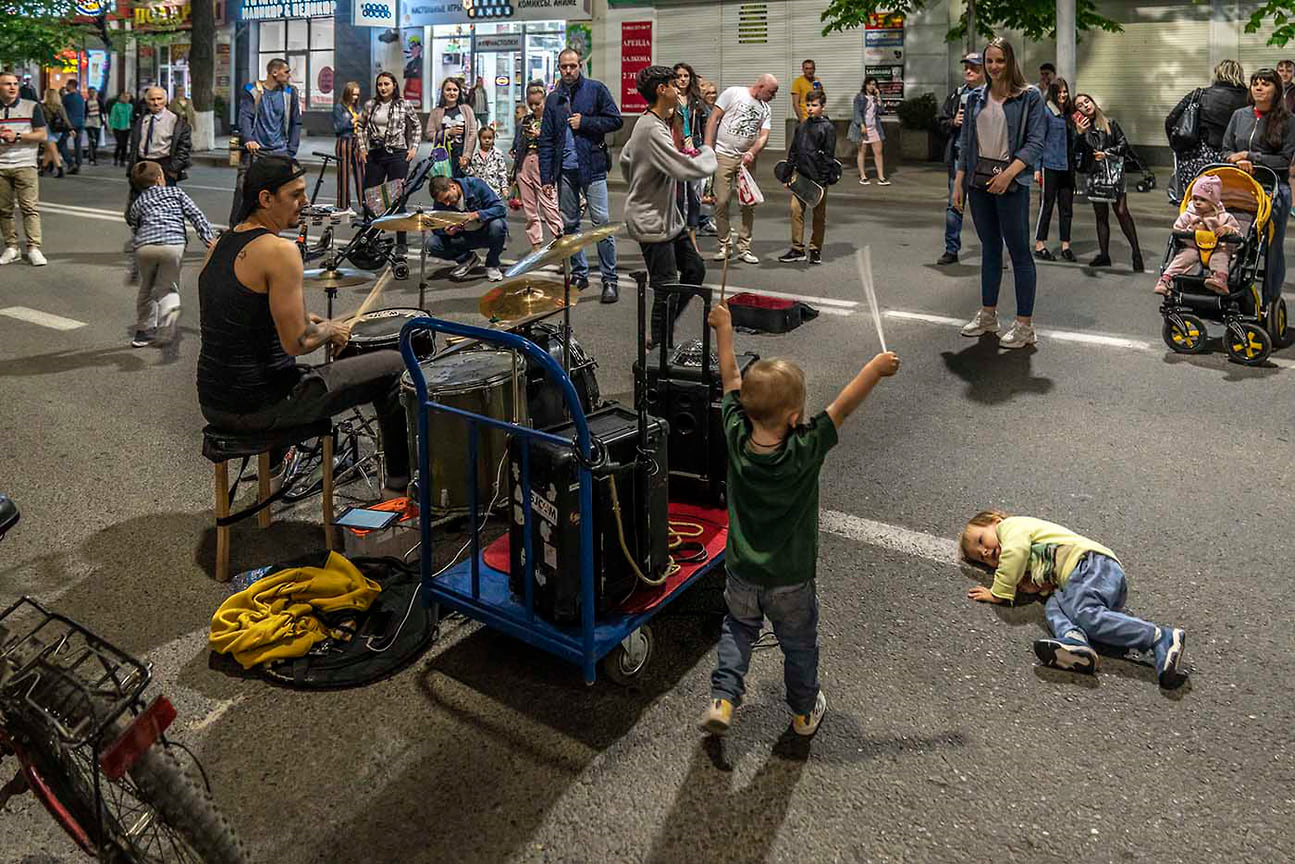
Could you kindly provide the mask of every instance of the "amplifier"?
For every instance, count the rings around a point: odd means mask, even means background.
[[[703,381],[702,370],[699,366],[668,365],[667,380],[661,382],[659,354],[653,353],[647,357],[647,406],[650,414],[664,418],[668,424],[670,461],[669,466],[671,497],[676,500],[723,506],[726,476],[727,450],[722,428],[721,407],[723,388],[718,367],[713,368],[710,387]],[[760,357],[750,352],[737,355],[738,367],[742,375]],[[706,434],[710,440],[703,446]]]
[[[621,547],[610,484],[615,481],[626,545],[637,564],[649,578],[658,578],[668,565],[667,429],[662,419],[648,417],[649,461],[643,471],[632,466],[638,455],[638,419],[635,413],[614,402],[587,415],[591,436],[602,444],[609,462],[628,466],[612,474],[593,473],[593,567],[595,582],[595,615],[601,617],[615,609],[635,590],[638,580]],[[537,615],[562,625],[579,621],[581,610],[579,504],[579,474],[570,448],[532,440],[530,458],[532,553],[534,560],[533,601]],[[510,444],[510,590],[518,597],[524,596],[524,517],[521,478],[521,449],[526,443],[515,437]],[[572,422],[546,430],[563,437],[575,437]]]

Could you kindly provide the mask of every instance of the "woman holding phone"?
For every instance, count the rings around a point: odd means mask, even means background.
[[[1079,136],[1079,160],[1085,173],[1091,173],[1099,163],[1109,158],[1123,158],[1129,155],[1130,150],[1126,137],[1118,123],[1105,115],[1092,97],[1087,94],[1078,94],[1075,99],[1077,111],[1073,117]],[[1114,205],[1114,210],[1123,232],[1132,250],[1132,270],[1140,274],[1145,270],[1134,221],[1128,209],[1126,192],[1121,184]],[[1110,234],[1109,218],[1110,206],[1104,201],[1091,201],[1095,214],[1100,253],[1089,263],[1091,267],[1110,267],[1112,262],[1109,254]]]
[[[960,135],[959,166],[953,189],[954,207],[961,211],[966,197],[982,247],[981,283],[982,307],[961,332],[971,338],[1000,331],[996,308],[1002,279],[1004,243],[1010,253],[1016,297],[1016,319],[999,341],[1001,348],[1018,349],[1037,343],[1032,321],[1037,276],[1030,243],[1029,212],[1033,168],[1040,163],[1047,130],[1042,96],[1025,82],[1011,44],[1001,37],[991,40],[983,54],[988,84],[969,96]],[[963,190],[969,179],[970,192]]]

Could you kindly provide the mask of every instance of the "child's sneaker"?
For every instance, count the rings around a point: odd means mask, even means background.
[[[793,728],[796,734],[807,737],[815,734],[822,720],[827,708],[826,696],[820,688],[815,703],[810,715],[794,715],[793,720]]]
[[[809,264],[818,265],[822,263],[821,254],[820,250],[811,249],[808,254],[809,256]]]
[[[179,294],[168,293],[159,303],[159,319],[155,339],[159,345],[167,345],[173,343],[176,337],[180,312]]]
[[[711,701],[710,705],[700,721],[699,726],[702,731],[713,735],[722,736],[728,731],[731,725],[734,707],[731,701],[721,698],[716,698]]]
[[[139,348],[146,347],[153,344],[153,337],[145,331],[136,331],[130,345],[135,348]]]
[[[1187,674],[1180,669],[1185,647],[1185,631],[1180,628],[1163,629],[1156,628],[1156,639],[1153,648],[1159,685],[1166,689],[1173,689],[1181,685],[1186,680]]]
[[[1034,650],[1041,663],[1047,666],[1073,672],[1095,673],[1098,654],[1085,640],[1074,638],[1068,635],[1060,639],[1045,638],[1034,641]]]
[[[806,261],[806,255],[804,251],[793,248],[777,258],[780,263],[793,263]]]

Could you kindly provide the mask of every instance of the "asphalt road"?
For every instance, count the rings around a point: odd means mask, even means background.
[[[181,711],[180,736],[202,756],[221,804],[263,862],[687,862],[1274,862],[1295,860],[1292,672],[1295,348],[1279,352],[1268,368],[1242,369],[1218,353],[1183,359],[1162,346],[1151,275],[1133,275],[1117,232],[1114,270],[1041,265],[1037,349],[1007,353],[955,330],[978,306],[979,247],[968,223],[963,263],[942,269],[943,172],[904,170],[889,189],[844,184],[833,191],[823,266],[777,265],[788,226],[781,195],[758,211],[755,250],[765,263],[732,267],[731,286],[801,295],[828,313],[787,336],[740,336],[740,348],[795,358],[808,371],[811,407],[823,405],[879,347],[854,266],[854,249],[871,246],[888,343],[905,361],[847,424],[822,479],[822,675],[831,710],[813,743],[790,740],[777,650],[756,653],[740,719],[722,745],[704,742],[693,726],[706,701],[721,604],[718,581],[703,581],[656,625],[657,656],[636,687],[583,686],[575,669],[469,623],[448,622],[441,639],[412,669],[363,690],[311,695],[232,677],[208,668],[205,627],[225,593],[212,579],[211,467],[200,455],[201,420],[195,397],[198,244],[185,257],[183,338],[169,351],[129,347],[135,288],[123,285],[124,179],[106,165],[43,185],[46,269],[17,264],[0,269],[0,311],[19,306],[85,323],[64,331],[0,315],[0,487],[23,506],[24,521],[0,550],[0,600],[31,592],[148,659]],[[948,543],[969,515],[988,506],[1052,519],[1105,542],[1130,572],[1130,608],[1151,620],[1187,628],[1191,683],[1175,693],[1159,692],[1150,666],[1134,658],[1105,658],[1096,678],[1038,669],[1029,644],[1045,630],[1040,607],[985,608],[964,599],[973,575],[948,560]],[[579,304],[573,316],[579,341],[596,359],[603,394],[628,398],[634,305]],[[0,861],[77,861],[71,846],[28,795],[0,812]],[[234,532],[235,571],[320,546],[313,508],[298,508],[265,533],[244,522]],[[233,171],[199,166],[185,186],[215,222],[225,221]],[[1171,218],[1159,192],[1133,199],[1148,263],[1159,261]],[[476,298],[488,285],[456,286],[438,278],[427,306],[434,314],[477,322]],[[1077,209],[1075,246],[1082,259],[1096,254],[1091,211]],[[391,288],[387,305],[414,305],[412,282]],[[642,265],[633,243],[620,241],[624,269]],[[340,308],[357,306],[366,289],[346,290]],[[513,220],[512,257],[524,250],[520,223]],[[1002,311],[1013,309],[1007,272]]]

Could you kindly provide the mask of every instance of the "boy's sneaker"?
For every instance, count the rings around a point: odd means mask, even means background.
[[[815,734],[822,720],[827,708],[826,696],[820,688],[811,713],[807,715],[794,715],[793,720],[793,728],[796,734],[807,737]]]
[[[760,261],[759,257],[750,251],[748,250],[740,253],[735,259],[739,261],[750,264],[758,264]]]
[[[475,268],[480,264],[480,258],[476,252],[471,252],[469,257],[457,266],[450,274],[450,278],[456,280],[461,280],[466,278],[471,272]]]
[[[721,243],[716,252],[712,257],[712,260],[717,261],[724,261],[728,254],[727,248],[725,244]]]
[[[8,264],[21,259],[21,252],[19,248],[15,247],[7,247],[0,255],[0,265]]]
[[[977,337],[986,333],[997,333],[1000,328],[997,317],[996,312],[987,312],[982,308],[970,322],[961,328],[962,335],[970,337]]]
[[[807,260],[806,255],[804,251],[793,248],[786,253],[778,257],[778,261],[782,263],[790,263],[803,262]]]
[[[1010,326],[1007,332],[1000,337],[999,346],[1008,349],[1016,349],[1037,343],[1037,338],[1033,326],[1014,321]]]
[[[1181,669],[1181,665],[1185,648],[1185,631],[1180,628],[1163,629],[1156,628],[1156,641],[1153,646],[1159,685],[1166,689],[1173,689],[1181,685],[1187,678],[1187,674]]]
[[[141,348],[150,346],[153,342],[153,337],[144,331],[136,331],[130,345],[135,348]]]
[[[720,736],[725,734],[730,729],[734,707],[728,699],[716,698],[711,701],[710,705],[700,721],[699,726],[702,731],[710,734]]]
[[[179,316],[181,308],[177,296],[169,294],[159,304],[164,308],[160,311],[156,339],[157,344],[168,345],[174,341],[177,333]],[[173,301],[168,302],[172,296],[176,296]]]
[[[813,265],[817,265],[822,263],[821,255],[821,251],[811,249],[808,254],[809,256],[809,263]]]
[[[31,265],[37,267],[46,266],[48,262],[39,248],[30,248],[28,251],[28,259]]]
[[[1034,641],[1034,650],[1040,662],[1049,667],[1076,672],[1095,673],[1097,664],[1098,653],[1085,641],[1067,636],[1060,639],[1045,638]]]

